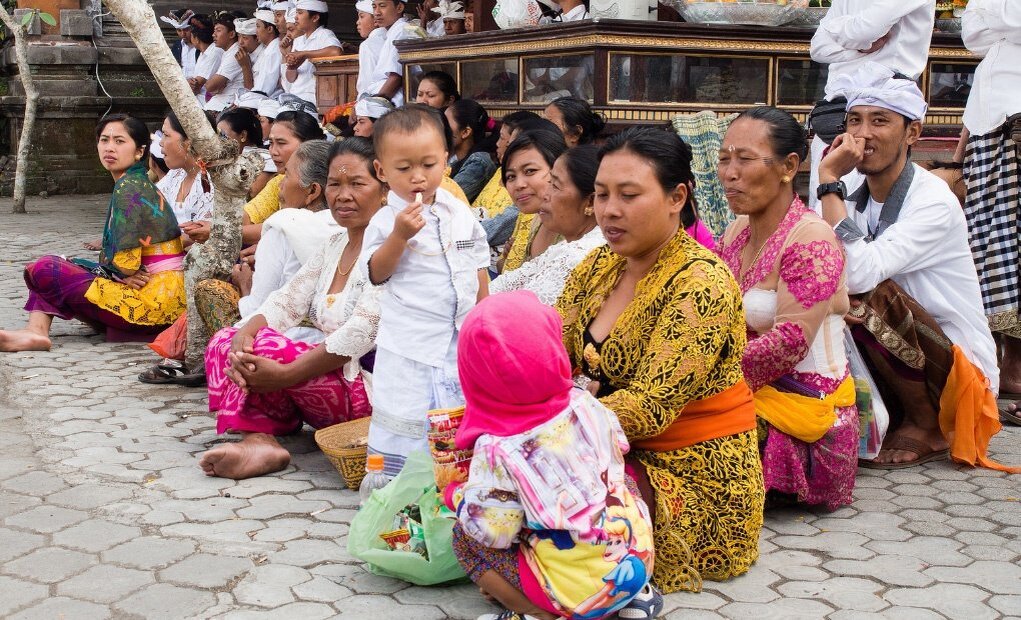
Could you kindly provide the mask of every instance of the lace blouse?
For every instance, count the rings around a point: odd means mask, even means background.
[[[556,303],[570,274],[592,250],[605,244],[605,239],[598,225],[578,240],[572,241],[562,241],[551,246],[540,255],[526,262],[519,268],[510,272],[506,272],[491,282],[489,292],[494,293],[523,289],[533,291],[542,303],[551,306]]]
[[[343,367],[345,379],[354,380],[361,370],[359,358],[374,348],[379,322],[379,301],[381,288],[370,285],[362,270],[353,267],[344,289],[336,294],[327,294],[338,270],[341,256],[348,242],[347,231],[341,231],[332,236],[320,249],[295,275],[288,283],[270,295],[256,313],[264,316],[269,327],[281,332],[298,325],[307,317],[313,325],[326,334],[325,347],[332,354],[351,358]]]
[[[211,187],[209,192],[205,192],[200,178],[195,179],[188,194],[183,201],[177,202],[178,195],[181,187],[188,175],[184,169],[171,169],[156,185],[160,192],[171,206],[179,224],[192,221],[202,221],[211,220],[213,207],[213,191]]]

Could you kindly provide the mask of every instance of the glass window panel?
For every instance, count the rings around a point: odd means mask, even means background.
[[[461,62],[461,96],[481,102],[509,102],[516,103],[518,98],[518,64],[516,58],[507,59]]]
[[[411,65],[407,68],[408,82],[406,92],[406,100],[411,101],[415,100],[421,76],[431,71],[441,71],[447,73],[456,80],[456,63],[451,62],[447,63],[434,63],[415,65]]]
[[[810,106],[824,98],[824,90],[828,73],[828,67],[809,60],[778,59],[778,80],[776,98],[776,105],[785,106]]]
[[[523,103],[545,103],[562,96],[570,96],[580,98],[591,102],[593,97],[594,63],[594,55],[570,55],[524,58],[525,77],[523,91]]]
[[[767,102],[769,71],[769,59],[726,57],[709,57],[674,55],[610,54],[609,97],[611,101],[665,103],[752,104]]]
[[[934,107],[964,107],[972,86],[976,64],[970,63],[955,63],[933,62],[930,66],[929,89],[929,106]]]

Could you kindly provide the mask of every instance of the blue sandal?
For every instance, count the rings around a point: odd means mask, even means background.
[[[618,612],[618,618],[622,620],[644,620],[656,618],[661,614],[664,606],[664,600],[662,595],[652,584],[647,584],[630,602],[629,604]]]

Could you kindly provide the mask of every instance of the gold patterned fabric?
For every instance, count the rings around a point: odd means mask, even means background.
[[[500,214],[510,206],[513,202],[509,194],[504,187],[502,183],[502,170],[498,167],[487,183],[483,188],[471,206],[477,209],[480,208],[484,210],[487,218],[492,218]]]
[[[501,273],[506,273],[514,270],[520,267],[527,259],[528,248],[532,235],[532,225],[535,218],[535,214],[522,214],[518,215],[514,229],[508,242],[510,244],[507,255],[502,267]]]
[[[186,310],[186,302],[183,270],[169,270],[153,274],[145,286],[139,290],[109,279],[97,277],[85,293],[86,299],[99,307],[109,311],[136,325],[170,325]],[[183,252],[182,239],[178,237],[172,240],[117,252],[111,261],[117,268],[132,272],[142,267],[142,256],[177,255]]]
[[[657,436],[673,424],[686,404],[719,394],[742,380],[741,358],[747,339],[740,290],[724,262],[680,230],[661,253],[658,262],[638,284],[634,296],[599,349],[599,373],[613,391],[600,400],[617,414],[629,441]],[[761,464],[754,430],[666,452],[635,450],[631,455],[644,465],[655,494],[656,585],[666,592],[701,589],[701,579],[722,580],[744,573],[757,558],[764,497]],[[625,259],[604,246],[593,251],[572,273],[557,306],[564,320],[564,342],[575,368],[583,368],[584,334],[626,267]]]
[[[253,224],[261,224],[280,209],[280,186],[285,175],[281,173],[271,178],[259,193],[247,203],[243,207],[244,212],[248,214],[250,219]]]
[[[237,289],[229,282],[213,279],[207,279],[199,282],[195,285],[194,298],[198,312],[207,329],[207,334],[214,334],[223,328],[232,326],[241,319],[238,304],[241,297]]]

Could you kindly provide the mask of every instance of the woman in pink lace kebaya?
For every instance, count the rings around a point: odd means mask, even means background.
[[[728,228],[717,251],[732,270],[742,289],[749,338],[742,363],[746,380],[754,391],[766,491],[810,504],[821,504],[832,510],[850,503],[857,463],[859,424],[843,341],[844,317],[849,308],[842,250],[831,228],[804,205],[793,189],[793,179],[805,154],[805,133],[791,115],[773,108],[756,108],[745,112],[733,122],[721,146],[718,172],[732,210],[738,217]]]

